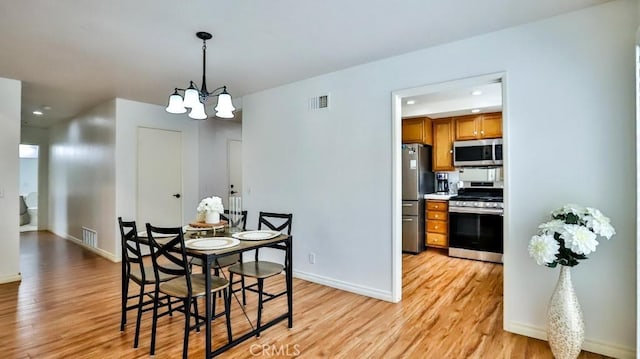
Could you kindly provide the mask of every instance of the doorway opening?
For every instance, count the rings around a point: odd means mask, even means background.
[[[39,174],[38,170],[39,160],[39,146],[30,144],[19,144],[19,153],[20,171],[19,175],[20,181],[19,189],[20,197],[20,230],[21,232],[38,230],[38,178]]]
[[[498,299],[504,303],[503,277],[502,273],[508,264],[508,238],[502,237],[504,265],[468,259],[456,258],[448,253],[448,243],[429,242],[427,235],[432,231],[436,234],[431,240],[449,238],[449,228],[443,229],[430,226],[426,215],[425,233],[423,239],[428,250],[416,255],[403,253],[402,242],[403,223],[402,172],[403,118],[427,118],[429,125],[423,126],[424,136],[431,136],[433,153],[431,164],[433,172],[446,173],[447,185],[435,185],[431,192],[445,189],[452,194],[456,193],[460,185],[460,170],[453,162],[453,144],[458,130],[458,137],[467,136],[460,132],[468,130],[466,122],[460,121],[460,127],[454,119],[461,117],[470,118],[474,115],[499,116],[500,133],[492,137],[499,137],[507,150],[507,126],[505,84],[506,77],[504,73],[497,73],[396,91],[392,95],[392,121],[393,126],[392,149],[392,196],[393,202],[392,219],[392,298],[395,303],[401,300],[403,290],[414,291],[416,278],[407,278],[407,287],[403,287],[403,265],[407,266],[404,272],[414,273],[422,270],[439,269],[422,263],[421,259],[450,266],[458,266],[466,268],[476,268],[483,273],[474,278],[485,277],[488,272],[497,273],[499,277],[492,282]],[[494,166],[500,173],[504,190],[504,198],[508,199],[508,165],[506,156],[501,166]],[[505,229],[508,222],[508,201],[504,200],[504,208],[503,221],[499,226],[492,222],[493,229],[499,228],[501,233],[508,233]],[[470,95],[472,91],[476,101],[473,105],[461,102],[456,97],[456,93]],[[436,124],[448,123],[450,136],[443,141],[440,127],[431,125]],[[497,100],[477,95],[481,91],[492,87],[492,96],[497,95]],[[445,209],[436,220],[441,221],[448,226],[449,213]],[[448,208],[448,196],[438,199]],[[481,139],[483,134],[478,133],[474,134],[472,129],[471,135]],[[420,99],[427,99],[420,105]]]

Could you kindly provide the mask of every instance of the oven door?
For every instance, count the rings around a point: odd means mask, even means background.
[[[499,209],[478,208],[450,207],[449,214],[449,247],[458,248],[475,251],[499,253],[503,254],[503,211]]]

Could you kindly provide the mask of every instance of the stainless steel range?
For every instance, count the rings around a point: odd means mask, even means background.
[[[449,256],[502,263],[503,249],[503,197],[502,182],[464,182],[457,196],[450,198],[449,203]]]

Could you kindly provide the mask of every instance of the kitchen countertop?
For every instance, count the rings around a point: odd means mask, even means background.
[[[432,193],[430,194],[425,194],[424,197],[425,199],[430,200],[428,199],[435,200],[448,200],[454,195],[448,194],[440,194]]]

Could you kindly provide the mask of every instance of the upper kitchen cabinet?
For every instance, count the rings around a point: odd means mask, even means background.
[[[498,138],[502,137],[502,115],[500,111],[495,113],[491,113],[479,115],[470,115],[455,118],[455,140],[470,140],[494,138]]]
[[[433,145],[432,124],[432,120],[427,117],[420,117],[418,118],[411,118],[403,119],[402,124],[402,143],[419,143],[429,145]]]
[[[433,171],[454,171],[452,155],[453,153],[454,125],[453,118],[446,118],[442,119],[433,120]]]

